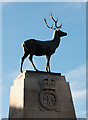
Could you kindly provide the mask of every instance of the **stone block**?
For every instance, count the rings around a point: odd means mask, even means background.
[[[76,119],[74,107],[73,103],[70,89],[69,84],[65,79],[65,76],[61,76],[61,74],[59,73],[51,73],[41,72],[29,71],[25,71],[25,72],[19,75],[14,81],[14,83],[12,87],[11,88],[10,100],[9,115],[9,119],[14,118],[74,118],[74,120]]]

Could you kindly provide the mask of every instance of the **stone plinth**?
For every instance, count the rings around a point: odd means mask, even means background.
[[[10,103],[9,114],[9,118],[74,118],[74,119],[76,118],[71,94],[69,84],[65,79],[65,76],[61,76],[61,74],[57,73],[36,72],[34,72],[36,71],[27,71],[23,73],[14,80],[14,83],[12,87],[11,86]]]

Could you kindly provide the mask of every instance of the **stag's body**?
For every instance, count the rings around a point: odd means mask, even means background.
[[[28,54],[32,54],[38,56],[47,55],[45,56],[50,56],[54,53],[56,49],[59,45],[60,41],[60,37],[59,39],[55,39],[47,41],[39,41],[41,40],[30,39],[24,42],[23,45],[24,49],[25,49],[30,53]]]
[[[59,28],[57,29],[53,29],[53,28],[48,26],[45,19],[45,22],[48,28],[55,30],[54,32],[53,39],[48,41],[43,41],[32,39],[27,40],[22,44],[24,51],[24,55],[21,60],[21,66],[20,70],[22,73],[22,67],[24,59],[30,54],[29,59],[31,62],[35,70],[37,71],[37,70],[32,60],[33,55],[39,56],[46,55],[47,61],[46,71],[49,72],[50,72],[50,68],[49,63],[51,55],[55,53],[56,48],[59,46],[60,42],[60,37],[65,36],[68,34],[66,33],[65,33],[58,29],[62,28],[60,27],[62,26],[58,27],[57,27],[56,23],[58,22],[56,21],[52,18],[52,16],[50,17],[54,20],[56,28]]]

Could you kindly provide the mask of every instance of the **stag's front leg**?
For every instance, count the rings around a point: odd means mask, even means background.
[[[33,55],[30,55],[29,60],[31,61],[33,68],[37,71],[38,71],[35,66],[32,60]]]
[[[20,72],[22,73],[23,72],[22,69],[23,64],[24,60],[28,55],[28,53],[24,53],[24,55],[21,59],[21,63]]]
[[[50,67],[49,63],[50,59],[50,56],[46,56],[47,62],[46,71],[49,72],[50,72]]]

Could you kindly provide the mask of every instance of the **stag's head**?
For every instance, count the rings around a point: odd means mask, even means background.
[[[67,33],[65,32],[60,31],[62,30],[56,30],[55,33],[60,37],[67,36]]]
[[[67,33],[63,32],[60,30],[62,26],[62,23],[58,28],[57,24],[58,20],[58,17],[57,20],[54,19],[51,12],[50,11],[50,15],[49,15],[54,22],[55,23],[55,27],[53,27],[53,24],[51,27],[49,26],[48,25],[45,18],[44,19],[46,26],[50,29],[55,31],[55,32],[58,36],[59,37],[67,36]]]

